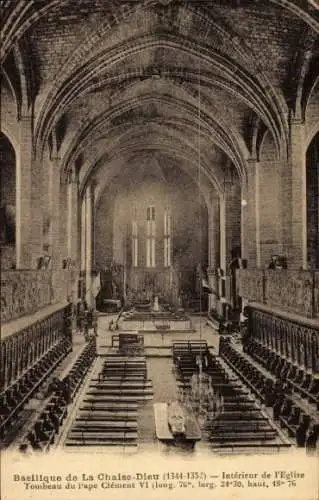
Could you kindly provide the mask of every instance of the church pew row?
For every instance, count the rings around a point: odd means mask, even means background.
[[[88,436],[82,433],[77,434],[68,436],[68,439],[64,446],[70,447],[72,446],[76,447],[85,446],[83,447],[91,446],[98,447],[98,446],[119,448],[120,446],[125,448],[128,447],[132,447],[136,448],[137,433],[132,433],[128,434],[122,433],[122,435],[112,436],[108,437],[104,436],[102,441],[100,434]]]
[[[61,381],[56,379],[49,387],[53,392],[48,403],[39,417],[31,430],[29,430],[23,442],[20,447],[20,451],[24,452],[29,447],[36,451],[49,451],[50,447],[54,442],[55,436],[59,431],[61,425],[68,412],[68,405],[71,403],[95,357],[96,350],[95,347],[95,339],[91,339],[85,347],[79,357],[70,370],[68,375]]]
[[[86,401],[82,401],[80,408],[82,410],[97,411],[95,410],[101,411],[99,410],[114,412],[122,410],[125,411],[137,411],[138,407],[138,406],[137,402],[124,402],[118,401],[106,403],[100,402],[102,403],[97,403],[93,399],[93,404],[87,403],[84,402]]]
[[[217,435],[213,433],[210,437],[210,441],[214,443],[224,443],[229,442],[233,447],[235,443],[239,443],[242,441],[250,441],[252,444],[257,441],[257,442],[270,441],[276,439],[277,435],[276,431],[274,430],[271,432],[247,432],[239,433],[235,431],[233,432],[229,431],[221,432],[219,431]]]
[[[211,384],[214,390],[219,392],[223,397],[223,404],[222,413],[218,415],[210,414],[208,408],[208,419],[205,424],[206,430],[210,432],[210,441],[215,445],[219,443],[231,446],[240,446],[242,442],[259,443],[270,443],[281,442],[277,431],[271,423],[266,415],[261,411],[256,402],[247,389],[242,390],[242,384],[234,382],[231,378],[231,373],[228,373],[217,357],[212,357],[207,365],[202,364],[203,370],[207,375],[211,375]],[[194,373],[198,373],[198,359],[190,357],[188,353],[184,357],[180,352],[176,359],[177,371],[180,381],[180,387],[186,391],[191,389],[191,377]]]
[[[82,446],[95,444],[101,446],[122,446],[127,443],[131,445],[136,445],[137,435],[137,414],[138,404],[148,399],[152,399],[153,391],[151,383],[147,378],[146,359],[142,357],[131,358],[120,356],[107,358],[98,377],[92,380],[82,400],[81,405],[66,440],[66,446],[71,446],[78,442]]]
[[[116,395],[122,396],[131,395],[131,396],[152,395],[153,391],[152,387],[142,387],[144,386],[136,387],[127,387],[119,386],[118,388],[114,387],[98,388],[94,387],[89,389],[86,394],[89,396],[93,396]]]
[[[108,421],[135,421],[137,418],[137,411],[131,412],[105,412],[97,411],[95,412],[80,412],[76,418],[76,421],[79,422],[83,421],[85,422],[89,421],[94,423]]]
[[[138,395],[126,395],[120,394],[122,395],[106,395],[86,396],[82,399],[84,403],[94,404],[99,403],[107,403],[107,404],[116,402],[129,403],[141,402],[147,399],[152,399],[152,395],[146,395],[142,394]]]
[[[90,420],[85,422],[86,421],[78,421],[76,418],[75,424],[71,430],[86,430],[87,432],[96,431],[100,431],[102,432],[107,431],[120,430],[124,431],[129,430],[137,430],[137,422],[129,420],[119,420],[115,421],[107,420],[96,422]]]
[[[90,389],[95,390],[105,390],[117,388],[125,389],[129,389],[152,388],[151,381],[137,381],[125,380],[119,381],[111,379],[107,379],[104,381],[90,384]]]
[[[16,382],[0,395],[0,433],[1,439],[4,439],[7,433],[14,427],[17,416],[31,397],[44,382],[50,374],[70,352],[72,347],[68,339],[63,339],[54,346],[39,360]]]

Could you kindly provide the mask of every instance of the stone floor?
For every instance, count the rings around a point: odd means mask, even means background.
[[[212,352],[218,354],[219,340],[218,332],[212,326],[207,324],[206,318],[192,315],[191,319],[195,332],[176,333],[170,332],[163,335],[157,332],[144,334],[145,353],[147,361],[148,377],[152,380],[153,388],[153,400],[142,403],[139,408],[138,424],[139,428],[138,447],[138,454],[158,452],[162,455],[176,454],[198,456],[202,456],[214,454],[241,453],[240,450],[226,450],[220,451],[213,449],[203,433],[201,441],[196,446],[195,451],[178,450],[172,447],[168,447],[158,442],[156,438],[153,403],[168,401],[177,399],[177,387],[171,354],[172,343],[176,340],[206,340]],[[97,345],[101,355],[114,350],[111,346],[111,338],[114,333],[108,330],[109,322],[113,319],[111,315],[99,316]],[[77,402],[76,407],[83,396],[87,384],[85,381]],[[99,365],[103,362],[103,355],[96,359],[94,373]],[[246,449],[244,454],[256,454],[256,447],[251,450]],[[76,408],[68,414],[71,421],[76,412]],[[125,453],[125,450],[118,450],[117,453]],[[103,447],[99,447],[99,451],[103,453]],[[259,453],[268,453],[261,449]],[[63,444],[63,438],[58,442]],[[100,348],[104,345],[104,350]],[[88,378],[92,376],[91,372]],[[67,425],[71,425],[70,421]]]
[[[173,331],[162,333],[157,332],[151,333],[144,333],[144,345],[146,350],[145,352],[147,356],[169,356],[171,353],[171,346],[174,341],[185,340],[201,340],[206,341],[209,347],[217,354],[219,342],[219,336],[216,330],[209,325],[205,317],[195,316],[191,316],[191,322],[195,332],[173,332]],[[97,349],[98,354],[107,354],[107,348],[111,346],[113,332],[109,331],[109,324],[113,316],[100,316],[98,320],[98,326]]]

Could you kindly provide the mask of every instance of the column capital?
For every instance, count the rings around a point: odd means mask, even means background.
[[[295,117],[291,117],[290,121],[290,125],[294,127],[297,126],[304,126],[305,124],[305,122],[302,117],[296,116]]]
[[[249,166],[252,166],[257,164],[258,162],[258,161],[257,157],[251,157],[246,160],[246,161]]]
[[[27,121],[31,122],[32,118],[33,117],[29,114],[20,114],[19,118],[19,122],[23,123],[25,122],[29,122]]]

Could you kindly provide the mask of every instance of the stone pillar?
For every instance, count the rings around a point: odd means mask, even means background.
[[[62,268],[63,261],[67,259],[68,256],[67,241],[68,230],[67,225],[68,218],[67,213],[67,186],[69,185],[61,180],[60,187],[60,194],[59,198],[60,210],[60,233],[59,244],[60,262],[58,267]]]
[[[86,265],[86,196],[84,195],[82,200],[81,207],[81,271],[85,271]]]
[[[226,270],[226,251],[227,253],[226,244],[226,195],[227,194],[223,193],[220,196],[219,202],[220,212],[220,267],[224,272],[225,274]]]
[[[31,117],[22,116],[20,120],[19,125],[19,135],[20,149],[16,159],[16,265],[17,269],[26,268],[30,268],[32,261],[32,249],[30,244],[32,219],[32,126]]]
[[[291,209],[291,216],[292,239],[291,252],[288,264],[289,268],[298,269],[301,267],[306,270],[308,266],[307,259],[307,207],[306,164],[305,138],[304,125],[300,120],[291,119],[290,124],[290,154],[291,176],[291,206],[287,207],[287,211]]]
[[[93,205],[94,201],[93,196],[93,189],[91,185],[89,185],[86,190],[86,268],[86,300],[89,306],[93,306],[93,298],[91,290],[92,284],[92,229]]]
[[[208,257],[208,272],[207,270],[209,286],[213,292],[208,295],[209,305],[209,310],[216,310],[217,299],[218,289],[218,285],[216,273],[216,269],[219,264],[219,252],[220,254],[219,243],[220,240],[219,235],[219,213],[218,200],[213,199],[210,204],[208,216],[208,244],[209,248]]]
[[[52,155],[49,166],[49,189],[48,193],[49,201],[49,212],[51,220],[49,238],[49,243],[51,248],[52,262],[52,268],[61,268],[62,257],[60,249],[60,178],[60,158],[56,155]]]
[[[67,188],[68,217],[68,225],[67,223],[68,231],[68,257],[70,257],[73,263],[76,265],[78,264],[78,177],[74,168],[70,174],[69,181]]]
[[[241,205],[242,203],[241,226],[242,230],[241,237],[242,257],[246,259],[249,268],[259,267],[260,263],[260,238],[259,234],[260,230],[259,225],[259,186],[258,163],[254,158],[247,161],[247,168],[248,174],[247,183],[242,186],[242,196]]]
[[[34,159],[32,163],[32,186],[31,191],[32,195],[31,216],[31,231],[30,238],[31,260],[31,268],[37,268],[39,258],[44,255],[43,242],[43,215],[44,211],[43,188],[42,178],[43,174],[43,167],[39,159]]]

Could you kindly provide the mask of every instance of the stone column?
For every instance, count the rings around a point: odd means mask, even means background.
[[[216,268],[218,267],[219,263],[219,252],[220,254],[219,243],[220,240],[219,235],[219,214],[218,199],[213,199],[210,204],[208,216],[208,244],[209,248],[208,257],[208,270],[207,272],[209,285],[212,291],[209,295],[209,310],[216,310],[218,287],[216,272]]]
[[[68,220],[67,209],[67,183],[61,180],[60,187],[59,199],[60,211],[60,233],[59,244],[60,262],[58,267],[62,268],[63,260],[67,259],[68,255],[67,242],[68,229],[67,224]]]
[[[219,202],[220,212],[220,267],[225,273],[226,269],[226,195],[227,194],[223,193],[220,196]]]
[[[32,195],[31,218],[31,231],[30,238],[31,260],[31,268],[37,268],[39,258],[44,255],[43,242],[43,215],[44,211],[43,188],[42,178],[43,174],[43,166],[39,159],[34,159],[32,163],[32,186],[31,191]]]
[[[85,265],[86,273],[86,300],[89,306],[93,306],[93,299],[91,291],[92,283],[92,227],[93,205],[94,201],[93,196],[93,189],[91,185],[89,185],[86,190],[86,261]]]
[[[291,206],[287,206],[287,210],[291,210],[291,216],[292,239],[291,252],[289,260],[289,268],[299,269],[301,267],[306,270],[308,266],[307,259],[307,207],[306,164],[305,138],[304,125],[300,120],[291,119],[290,124],[290,154],[291,176]]]
[[[20,120],[19,125],[19,135],[20,149],[16,158],[16,265],[17,269],[26,268],[30,268],[32,260],[32,249],[30,243],[32,219],[32,126],[31,117],[22,116]]]
[[[50,225],[49,242],[51,248],[52,264],[52,268],[61,268],[62,256],[60,252],[60,187],[60,159],[55,153],[51,157],[49,165],[49,178],[48,186],[49,210],[51,221]]]
[[[68,212],[68,257],[70,257],[73,263],[76,265],[78,264],[78,177],[74,168],[70,174],[69,181],[67,188]]]
[[[86,196],[84,195],[82,200],[81,207],[81,271],[85,271],[86,265]]]
[[[241,237],[242,257],[247,259],[248,267],[252,268],[260,266],[260,261],[259,210],[259,187],[258,162],[254,159],[247,160],[247,168],[248,174],[247,183],[242,186],[242,207],[241,224],[242,230]]]

